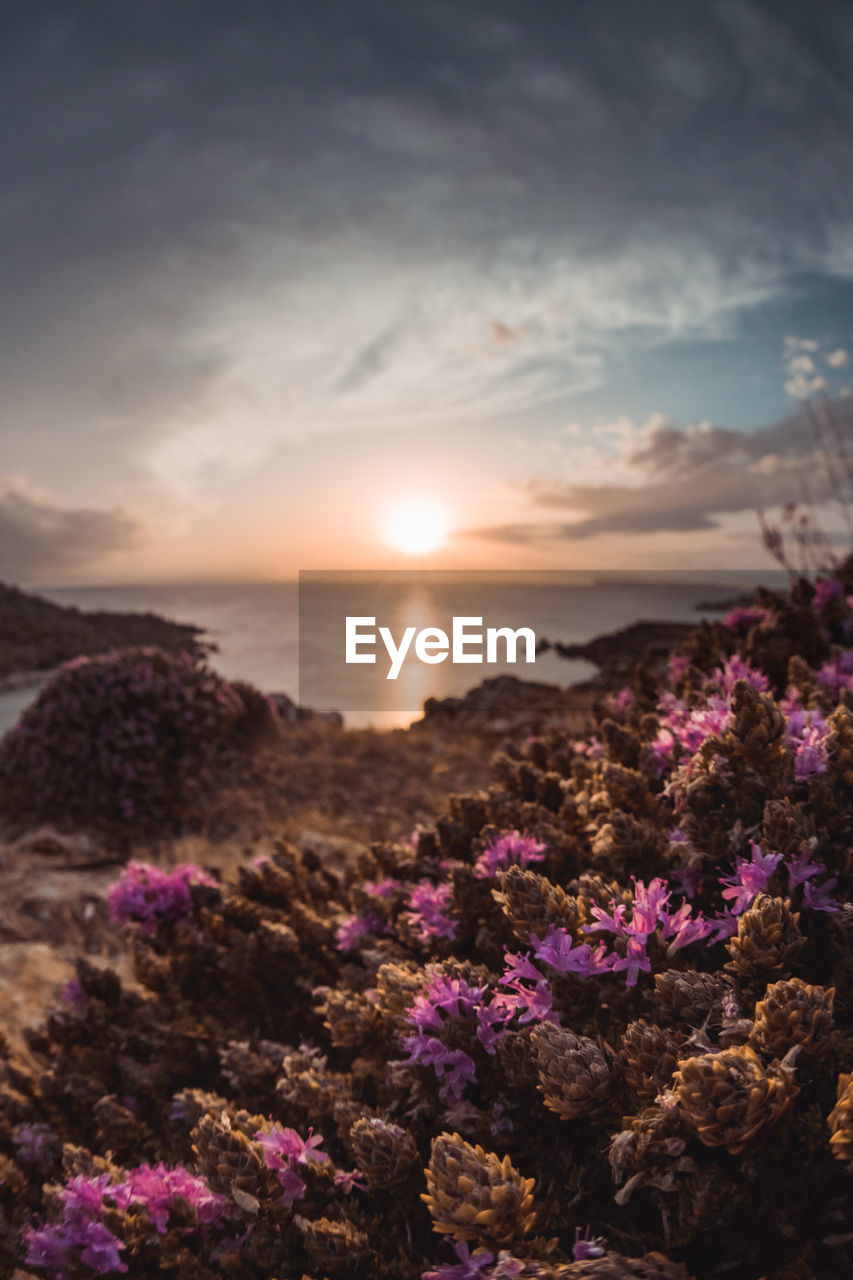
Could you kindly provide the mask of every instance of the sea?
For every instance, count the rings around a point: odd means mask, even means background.
[[[299,590],[296,582],[250,583],[245,582],[39,588],[39,594],[59,604],[93,610],[153,612],[204,628],[203,639],[217,646],[210,664],[226,678],[250,681],[266,693],[282,692],[299,701],[300,687],[311,690],[310,702],[317,710],[339,710],[344,697],[331,679],[325,683],[319,657],[330,642],[308,615],[299,626]],[[417,620],[420,627],[446,617],[451,591],[453,611],[492,617],[501,600],[509,604],[513,619],[523,619],[539,638],[577,644],[638,621],[660,620],[685,622],[714,617],[758,578],[735,572],[659,576],[647,581],[617,576],[555,582],[553,575],[527,581],[460,580],[458,574],[450,586],[418,583]],[[418,670],[417,705],[401,706],[345,706],[345,722],[352,727],[402,725],[416,719],[425,696],[460,696],[484,678],[505,672],[564,686],[592,676],[596,667],[583,660],[567,660],[547,651],[533,665],[509,667],[503,662],[483,666],[435,665]],[[9,729],[40,690],[38,681],[0,692],[0,734]]]

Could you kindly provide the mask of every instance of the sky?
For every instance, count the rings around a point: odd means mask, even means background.
[[[827,442],[853,430],[853,15],[846,1],[684,0],[417,0],[276,0],[0,0],[0,577],[23,585],[287,577],[300,569],[396,567],[406,556],[388,543],[388,511],[417,501],[438,507],[449,530],[443,545],[414,561],[432,568],[724,568],[765,563],[755,510],[802,500],[829,503],[837,474]]]

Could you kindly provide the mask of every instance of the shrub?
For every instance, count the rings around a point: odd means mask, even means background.
[[[226,884],[211,884],[200,868],[130,866],[110,895],[116,918],[133,921],[135,984],[84,960],[44,1027],[28,1035],[31,1066],[0,1062],[0,1271],[22,1263],[44,1277],[175,1275],[200,1280],[571,1280],[595,1276],[666,1280],[764,1275],[770,1280],[852,1275],[848,1223],[853,1195],[853,655],[853,606],[843,599],[832,615],[799,586],[742,636],[729,627],[701,628],[664,674],[637,670],[630,695],[600,705],[595,734],[578,741],[561,728],[507,745],[490,790],[458,797],[409,842],[379,844],[333,874],[315,857],[274,838]],[[818,663],[805,662],[799,638],[812,646]]]
[[[177,831],[201,814],[210,785],[236,749],[253,743],[276,722],[272,707],[252,686],[227,682],[193,654],[171,655],[154,647],[123,650],[91,658],[76,658],[61,668],[0,744],[0,807],[10,815],[30,815],[60,824],[132,823],[137,831]]]

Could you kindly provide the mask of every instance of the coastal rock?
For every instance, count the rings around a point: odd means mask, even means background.
[[[275,707],[280,718],[287,724],[300,724],[312,721],[329,725],[335,727],[342,728],[344,723],[343,715],[337,711],[320,712],[297,704],[289,695],[278,691],[268,695],[269,700]]]
[[[121,613],[109,611],[83,611],[75,607],[63,607],[0,582],[0,681],[12,688],[35,679],[37,673],[49,671],[66,661],[82,655],[91,656],[130,646],[152,645],[171,653],[187,653],[198,656],[216,651],[216,645],[201,640],[204,629],[195,625],[175,622],[153,613]]]

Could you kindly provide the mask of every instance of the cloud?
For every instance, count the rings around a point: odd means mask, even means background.
[[[817,352],[820,347],[820,343],[814,339],[806,339],[793,336],[787,336],[784,340],[784,349],[787,358],[795,357],[797,352]]]
[[[489,330],[491,338],[494,344],[498,346],[502,346],[516,341],[523,337],[527,331],[524,326],[513,328],[496,319],[489,322]]]
[[[470,536],[517,545],[540,545],[551,541],[574,542],[605,534],[638,534],[706,531],[717,527],[725,516],[804,501],[820,503],[834,496],[839,487],[849,492],[853,478],[831,453],[835,431],[845,441],[853,440],[853,411],[845,400],[835,404],[833,422],[799,413],[755,432],[701,425],[681,428],[656,415],[612,463],[627,469],[631,482],[622,484],[529,485],[526,491],[533,507],[530,521],[468,531]],[[567,518],[542,521],[542,509],[565,513]]]
[[[608,39],[598,6],[542,0],[530,13],[508,0],[428,1],[416,6],[322,0],[308,7],[202,0],[129,6],[74,6],[48,1],[15,9],[0,52],[8,135],[0,225],[6,250],[0,309],[0,378],[19,429],[17,466],[44,458],[62,431],[78,440],[81,477],[91,459],[204,488],[263,458],[280,441],[333,430],[489,420],[600,386],[610,359],[627,349],[696,334],[724,335],[740,309],[775,296],[806,273],[853,273],[853,176],[847,163],[853,106],[848,90],[848,14],[842,0],[824,0],[820,19],[768,0],[694,7],[663,0],[649,16],[627,0],[617,5],[620,40]],[[794,396],[806,385],[790,375]]]
[[[14,480],[0,495],[0,574],[3,578],[15,580],[33,575],[82,567],[114,551],[126,550],[134,545],[140,527],[135,519],[120,511],[63,508]]]
[[[784,384],[786,392],[793,397],[804,400],[815,393],[826,389],[826,380],[822,376],[808,377],[802,372],[795,372],[793,376],[787,379]]]
[[[849,352],[842,348],[838,348],[827,355],[826,360],[828,365],[833,368],[842,368],[849,364],[851,358]]]
[[[812,353],[819,353],[820,345],[817,340],[786,337],[784,344],[784,359],[788,376],[784,384],[785,391],[795,399],[805,400],[816,393],[827,389],[826,379],[815,372],[816,368]]]

